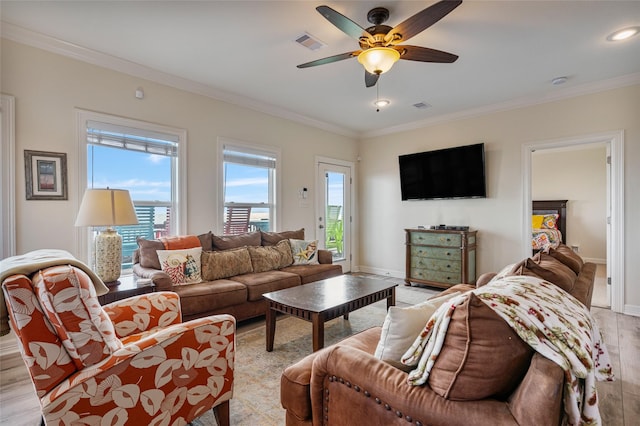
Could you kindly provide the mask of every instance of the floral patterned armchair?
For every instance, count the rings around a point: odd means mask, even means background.
[[[19,341],[22,354],[41,404],[43,419],[47,425],[88,424],[185,425],[212,407],[219,425],[229,425],[229,402],[233,393],[235,346],[235,318],[229,315],[217,315],[182,323],[179,296],[171,292],[158,292],[130,298],[100,307],[91,278],[80,267],[61,265],[42,269],[31,275],[15,274],[4,279],[2,285],[11,325]]]

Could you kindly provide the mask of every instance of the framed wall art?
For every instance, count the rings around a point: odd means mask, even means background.
[[[26,189],[26,200],[67,200],[67,171],[66,154],[50,152],[24,150],[25,167]]]

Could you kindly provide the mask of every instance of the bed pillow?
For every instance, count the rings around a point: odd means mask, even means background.
[[[538,229],[542,228],[542,225],[544,216],[542,215],[532,215],[532,228],[534,229]]]
[[[201,259],[202,247],[177,250],[158,250],[157,253],[162,270],[170,276],[174,285],[190,284],[202,282],[201,269]]]
[[[309,241],[305,240],[290,239],[289,242],[291,246],[291,250],[294,262],[293,261],[293,265],[299,265],[318,264],[317,248],[318,240]]]
[[[558,229],[557,225],[557,221],[560,215],[556,214],[548,214],[546,215],[542,215],[542,223],[540,227],[540,228],[545,229]]]

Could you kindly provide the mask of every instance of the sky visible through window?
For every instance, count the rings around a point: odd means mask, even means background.
[[[171,202],[171,157],[157,155],[134,151],[95,145],[90,145],[88,160],[88,187],[99,188],[106,187],[129,190],[133,201],[150,201]],[[268,170],[264,168],[231,163],[225,163],[226,187],[225,202],[248,203],[268,203]],[[342,205],[342,175],[330,173],[329,188],[329,204]],[[156,218],[157,222],[163,222],[165,218]]]

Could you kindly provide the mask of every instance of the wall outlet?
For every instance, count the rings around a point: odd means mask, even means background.
[[[576,253],[579,253],[579,245],[571,245],[571,249]]]

